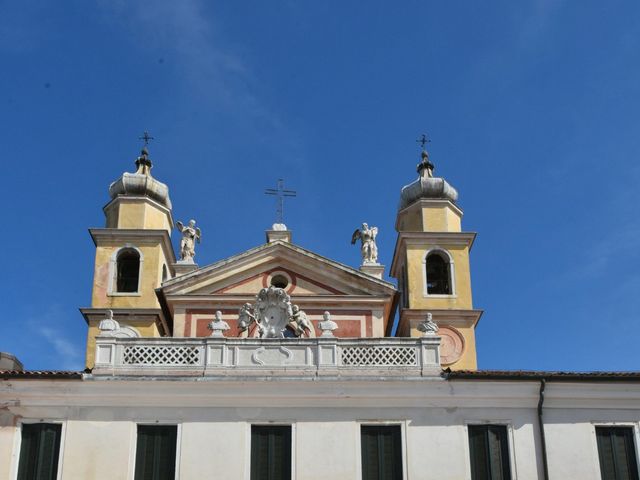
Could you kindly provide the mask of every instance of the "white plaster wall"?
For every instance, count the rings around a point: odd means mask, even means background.
[[[220,478],[239,479],[248,478],[248,471],[247,467],[248,455],[247,449],[250,441],[247,437],[248,427],[244,422],[198,422],[190,421],[182,423],[180,451],[179,478],[185,480],[203,478]]]
[[[91,479],[96,480],[127,480],[129,476],[129,470],[133,463],[133,458],[135,447],[135,422],[117,422],[72,420],[66,422],[66,427],[61,464],[63,480]]]
[[[637,426],[639,418],[638,411],[620,410],[582,409],[578,410],[560,409],[546,409],[544,413],[550,480],[559,480],[569,478],[579,478],[583,480],[601,480],[595,430],[596,425],[618,424],[622,425]],[[636,451],[639,446],[636,438]]]
[[[0,422],[0,479],[9,479],[12,465],[12,453],[13,455],[15,437],[17,430],[13,425],[2,425]]]
[[[23,419],[51,418],[65,423],[65,433],[61,459],[62,479],[123,480],[132,478],[135,444],[135,426],[138,421],[180,424],[178,469],[180,480],[187,480],[215,473],[221,478],[248,480],[250,461],[250,424],[293,424],[293,453],[295,478],[306,480],[358,478],[360,469],[359,426],[384,421],[403,425],[404,436],[405,479],[436,480],[470,479],[467,424],[483,422],[506,423],[511,426],[512,463],[516,479],[542,479],[542,468],[535,408],[512,408],[430,407],[419,407],[257,407],[177,407],[161,406],[56,408],[52,407],[18,408]],[[596,480],[600,477],[593,425],[614,423],[638,426],[639,414],[637,410],[546,408],[544,417],[551,480],[577,479]],[[13,456],[15,435],[13,426],[0,426],[0,479],[11,479],[8,468],[17,468],[17,456]]]
[[[535,412],[526,409],[462,408],[441,409],[435,408],[407,410],[407,458],[408,478],[433,479],[470,479],[470,467],[467,424],[498,423],[507,425],[511,441],[510,448],[512,470],[515,478],[537,479],[541,474],[541,465],[536,459],[536,451],[537,434],[533,423],[536,419]]]
[[[357,447],[357,435],[359,435],[359,425],[354,422],[340,421],[334,422],[302,421],[296,423],[294,440],[296,444],[295,453],[295,464],[296,474],[294,478],[309,480],[344,479],[353,479],[358,478],[357,469],[360,459],[360,453]]]
[[[407,447],[408,479],[425,479],[460,480],[468,477],[468,460],[465,455],[466,429],[462,426],[412,426],[410,421],[407,430]]]

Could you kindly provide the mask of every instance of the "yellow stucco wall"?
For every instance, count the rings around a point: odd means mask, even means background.
[[[461,219],[458,213],[449,205],[445,207],[438,205],[425,205],[422,209],[422,222],[424,227],[424,231],[439,232],[461,232]]]
[[[472,300],[469,259],[469,251],[467,246],[439,244],[438,248],[447,250],[452,257],[454,265],[454,295],[437,297],[425,296],[425,266],[424,259],[427,251],[437,246],[425,242],[425,245],[412,245],[407,248],[407,270],[409,286],[409,308],[416,309],[426,309],[430,308],[439,309],[443,308],[458,309],[473,309]]]
[[[92,368],[95,364],[95,338],[99,333],[98,325],[101,320],[90,320],[88,326],[86,357],[86,368]],[[129,326],[134,328],[139,332],[142,337],[159,337],[160,333],[155,322],[151,319],[137,322],[131,324],[121,323],[120,326]]]
[[[136,229],[164,229],[171,233],[172,228],[171,219],[169,215],[169,211],[147,199],[133,198],[129,199],[125,198],[118,198],[110,204],[105,209],[107,228]]]
[[[425,200],[408,207],[398,214],[397,231],[412,232],[461,232],[461,221],[462,213],[454,205],[447,201],[431,201]]]
[[[408,296],[408,308],[412,310],[468,310],[473,309],[469,254],[469,246],[452,243],[436,243],[427,239],[422,242],[414,240],[406,245],[406,252],[398,252],[401,257],[400,266],[405,265]],[[399,213],[397,227],[399,232],[461,232],[462,228],[461,222],[462,212],[449,201],[427,199],[416,202]],[[452,278],[454,291],[452,295],[427,295],[426,290],[426,268],[425,257],[428,251],[435,248],[445,250],[451,255],[453,266]],[[455,326],[438,322],[441,327],[448,326],[458,331],[464,339],[464,346],[461,358],[449,366],[454,369],[477,369],[477,364],[474,326],[462,327],[458,321]],[[416,329],[419,320],[406,321],[401,322],[398,334],[404,336],[419,337],[423,334]]]
[[[162,276],[162,266],[167,263],[161,245],[138,245],[130,244],[137,248],[142,254],[142,267],[139,292],[132,294],[115,294],[109,291],[110,283],[113,290],[115,290],[115,262],[113,262],[115,252],[124,246],[125,242],[110,241],[106,244],[99,245],[96,250],[94,277],[91,306],[95,308],[159,308],[159,304],[154,290],[160,285]]]

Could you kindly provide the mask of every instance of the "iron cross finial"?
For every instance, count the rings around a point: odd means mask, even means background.
[[[278,179],[276,189],[268,188],[270,189],[265,189],[265,195],[272,195],[277,197],[277,206],[276,210],[277,222],[281,224],[284,223],[283,219],[283,215],[284,197],[294,197],[298,194],[296,191],[284,189],[284,179]]]
[[[422,149],[424,150],[426,144],[431,142],[431,141],[426,134],[422,134],[421,138],[420,138],[415,142],[421,144]]]
[[[154,137],[150,136],[148,132],[146,131],[144,131],[143,136],[142,136],[138,138],[144,141],[144,147],[147,147],[149,143],[149,141],[154,139]]]

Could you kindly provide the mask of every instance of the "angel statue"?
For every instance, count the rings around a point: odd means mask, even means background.
[[[378,252],[375,240],[378,233],[378,227],[369,227],[367,223],[363,223],[361,229],[356,229],[352,235],[351,244],[354,245],[359,238],[361,241],[361,252],[363,263],[363,265],[370,264],[378,265]]]
[[[182,222],[178,221],[176,223],[176,228],[182,233],[182,237],[180,245],[180,253],[181,261],[185,263],[193,263],[193,259],[195,255],[195,242],[200,243],[201,239],[201,229],[195,226],[195,220],[190,220],[187,226],[184,226]]]

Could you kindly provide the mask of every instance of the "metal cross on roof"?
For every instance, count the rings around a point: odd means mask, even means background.
[[[431,141],[426,134],[422,134],[421,138],[415,141],[420,144],[421,144],[422,149],[424,150],[426,144],[431,142]]]
[[[296,191],[284,189],[284,179],[278,179],[276,189],[269,188],[264,190],[266,195],[272,195],[277,197],[277,210],[276,208],[277,223],[284,223],[283,219],[283,215],[284,197],[294,197],[298,194]]]
[[[142,136],[138,138],[144,141],[144,145],[145,147],[148,146],[149,140],[153,140],[154,138],[155,137],[150,136],[148,132],[146,131],[144,131],[143,136]]]

